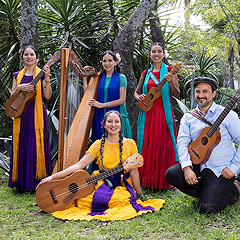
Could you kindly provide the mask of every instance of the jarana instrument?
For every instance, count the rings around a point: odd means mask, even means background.
[[[129,171],[136,168],[143,166],[143,157],[138,153],[136,153],[131,156],[122,164],[112,169],[103,172],[94,176],[90,177],[87,171],[83,170],[79,170],[67,177],[59,180],[53,180],[55,181],[45,183],[39,186],[36,190],[36,200],[38,205],[43,211],[48,212],[53,212],[57,211],[62,210],[66,207],[72,202],[76,199],[82,198],[87,196],[94,191],[94,186],[98,181],[106,178],[124,170]]]
[[[214,148],[218,145],[221,140],[221,136],[219,128],[220,125],[240,97],[240,90],[238,90],[236,94],[231,100],[212,125],[213,126],[203,128],[198,138],[193,141],[188,147],[188,151],[192,162],[194,164],[203,164],[207,162]]]
[[[5,107],[5,111],[8,116],[16,118],[24,115],[27,109],[29,103],[34,99],[36,95],[36,91],[35,90],[31,92],[28,92],[20,91],[15,95],[10,97],[10,99],[6,102]],[[61,56],[61,52],[59,51],[57,51],[49,60],[46,64],[50,67],[60,60]],[[43,69],[41,69],[37,76],[29,83],[34,86],[35,86],[42,77],[44,74],[44,73]]]
[[[142,100],[138,101],[138,104],[141,110],[146,112],[151,110],[153,108],[155,100],[159,98],[162,94],[161,90],[163,86],[167,81],[165,78],[155,87],[152,87],[149,91],[145,97],[143,101]],[[174,74],[178,72],[181,67],[181,64],[176,64],[170,71],[171,74]]]

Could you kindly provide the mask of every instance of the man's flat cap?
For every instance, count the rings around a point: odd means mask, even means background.
[[[194,87],[199,83],[206,83],[212,86],[214,92],[218,87],[218,85],[216,81],[216,80],[213,79],[208,77],[198,77],[194,79]]]

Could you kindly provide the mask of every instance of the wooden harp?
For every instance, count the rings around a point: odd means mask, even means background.
[[[96,99],[97,95],[97,88],[99,80],[97,71],[94,67],[83,68],[76,54],[70,49],[63,48],[61,51],[61,82],[60,93],[59,116],[59,125],[58,148],[58,158],[53,173],[63,170],[79,161],[79,160],[85,153],[87,146],[94,113],[94,107],[89,106],[88,101],[93,98]],[[83,89],[82,85],[82,90],[78,91],[79,85],[73,86],[76,79],[84,77],[85,76],[92,76],[84,93]],[[72,111],[76,114],[70,114],[69,105],[73,105],[76,110]],[[74,94],[79,97],[75,104],[72,103],[72,99]],[[81,105],[77,106],[79,101]]]

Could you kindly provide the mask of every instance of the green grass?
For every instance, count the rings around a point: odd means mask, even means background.
[[[197,200],[186,195],[178,195],[171,191],[151,191],[144,188],[144,194],[146,198],[164,198],[166,202],[160,211],[143,215],[130,220],[121,221],[103,222],[95,220],[89,222],[85,221],[63,221],[55,218],[48,214],[41,211],[35,204],[35,195],[30,193],[21,193],[7,187],[7,178],[0,169],[0,239],[82,239],[161,239],[189,239],[193,240],[205,239],[234,240],[240,239],[240,226],[239,222],[240,202],[227,208],[219,214],[205,215],[200,215],[197,211]]]

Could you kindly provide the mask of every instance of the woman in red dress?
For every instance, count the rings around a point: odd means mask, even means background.
[[[150,111],[144,112],[140,110],[139,114],[137,132],[137,141],[138,151],[144,156],[144,167],[139,168],[139,172],[142,186],[155,189],[165,189],[172,188],[172,186],[168,184],[165,178],[165,173],[168,168],[176,164],[178,160],[176,145],[176,140],[177,134],[171,102],[170,103],[171,94],[178,98],[180,94],[177,75],[176,73],[169,73],[172,68],[164,63],[166,53],[162,44],[157,42],[156,42],[151,45],[148,67],[142,74],[137,88],[134,94],[135,98],[139,101],[144,100],[145,96],[150,88],[154,87],[166,77],[167,82],[162,86],[162,96],[155,101],[153,107]]]

